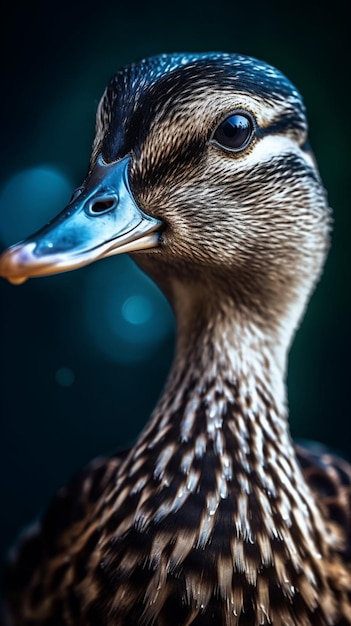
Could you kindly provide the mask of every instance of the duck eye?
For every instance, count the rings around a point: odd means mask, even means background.
[[[226,149],[234,152],[242,150],[248,145],[253,133],[253,122],[248,116],[242,113],[234,113],[224,120],[218,127],[213,135],[213,139],[215,143]]]

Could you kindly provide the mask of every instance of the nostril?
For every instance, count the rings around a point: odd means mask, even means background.
[[[101,214],[109,211],[117,205],[118,201],[118,197],[111,197],[107,198],[97,198],[93,200],[89,203],[88,209],[88,213],[93,216],[97,215],[101,215]]]
[[[103,212],[112,208],[115,203],[115,200],[109,199],[111,200],[101,200],[96,202],[92,204],[90,208],[91,212],[95,213],[99,213]]]

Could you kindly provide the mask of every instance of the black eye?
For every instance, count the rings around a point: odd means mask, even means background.
[[[253,123],[250,117],[242,113],[233,113],[220,124],[213,135],[213,140],[222,147],[233,152],[243,150],[249,143],[253,133]]]

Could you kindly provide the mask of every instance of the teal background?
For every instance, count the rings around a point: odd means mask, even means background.
[[[11,3],[4,12],[1,103],[0,234],[1,249],[32,232],[64,205],[70,193],[84,178],[93,137],[96,105],[109,78],[122,66],[141,57],[161,52],[219,50],[245,53],[266,60],[286,73],[304,95],[310,122],[310,137],[335,216],[333,244],[322,280],[312,300],[292,350],[289,371],[289,395],[292,435],[325,443],[351,458],[349,407],[350,373],[350,318],[349,83],[350,79],[346,5],[335,1],[332,5],[272,2],[148,2],[84,2]],[[170,311],[160,295],[136,273],[128,259],[113,258],[72,273],[30,281],[18,288],[0,280],[1,350],[0,400],[1,404],[1,552],[3,556],[21,529],[45,507],[57,488],[88,460],[132,441],[145,423],[160,393],[172,359],[174,335]],[[111,318],[115,310],[116,318],[142,298],[150,303],[133,318],[121,318],[113,330]],[[123,287],[123,275],[130,288]]]

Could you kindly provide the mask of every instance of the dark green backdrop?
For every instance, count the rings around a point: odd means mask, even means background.
[[[351,457],[349,410],[350,372],[350,305],[349,110],[349,64],[347,18],[341,6],[302,3],[218,1],[208,2],[98,2],[12,2],[2,27],[4,48],[1,99],[0,239],[2,248],[36,229],[68,200],[69,189],[79,185],[85,175],[92,140],[96,105],[108,79],[121,66],[143,56],[165,51],[223,50],[246,53],[273,63],[286,73],[303,93],[309,114],[312,142],[335,215],[333,245],[322,281],[316,291],[292,350],[289,371],[289,396],[293,436],[321,441]],[[1,315],[1,517],[1,551],[2,555],[23,526],[32,520],[60,485],[92,457],[103,454],[133,439],[144,424],[160,392],[171,361],[174,336],[167,306],[134,272],[127,260],[115,258],[70,274],[30,281],[19,288],[0,281]],[[112,315],[121,316],[113,330]],[[126,272],[128,285],[118,279]],[[128,299],[129,318],[125,316]],[[160,329],[153,337],[153,327]]]

